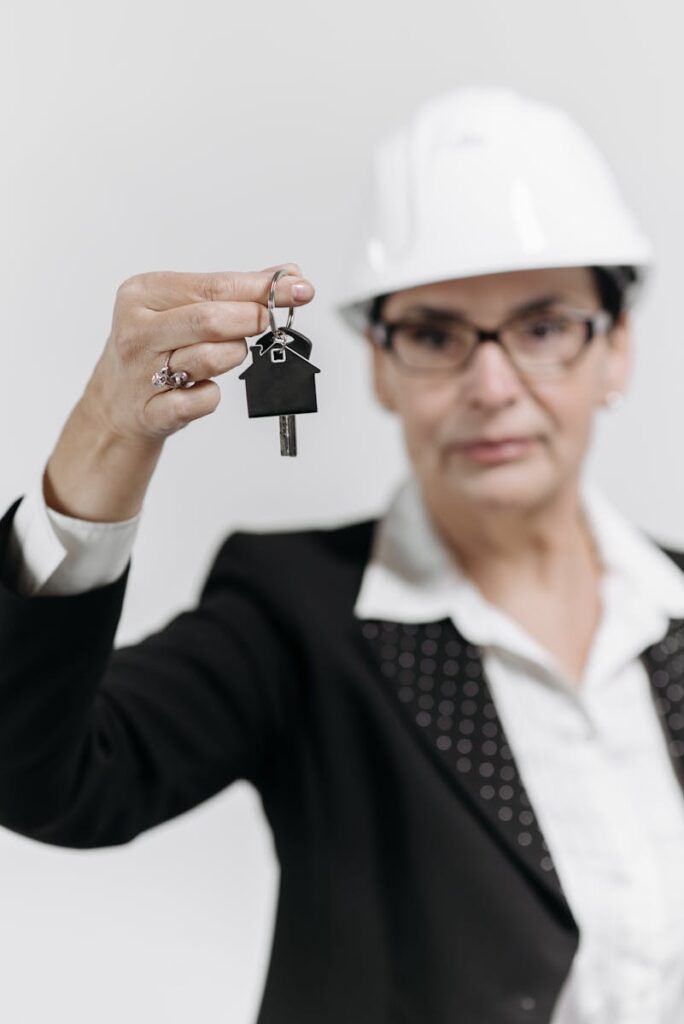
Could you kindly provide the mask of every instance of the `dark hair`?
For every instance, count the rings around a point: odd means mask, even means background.
[[[626,305],[627,294],[633,284],[637,279],[637,272],[633,266],[620,266],[608,268],[593,266],[589,268],[593,271],[601,305],[616,320],[624,309]]]
[[[602,309],[606,309],[616,320],[624,309],[626,302],[626,293],[637,277],[635,268],[631,266],[620,266],[608,268],[597,266],[591,266]],[[374,297],[369,313],[370,324],[379,322],[384,301],[391,293],[387,293]]]

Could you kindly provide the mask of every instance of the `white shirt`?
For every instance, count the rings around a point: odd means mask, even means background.
[[[580,932],[580,944],[550,1024],[682,1024],[684,1012],[684,797],[668,758],[666,743],[651,699],[649,678],[637,654],[665,634],[669,617],[684,617],[684,575],[673,562],[616,510],[593,484],[583,483],[581,500],[606,570],[602,582],[603,610],[581,685],[572,684],[553,656],[513,620],[489,602],[459,569],[432,526],[416,480],[410,477],[397,491],[377,529],[354,609],[357,617],[379,617],[397,621],[428,621],[448,615],[467,640],[481,646],[484,666],[497,710]],[[86,589],[116,579],[129,559],[140,515],[120,524],[85,523],[46,509],[39,483],[24,498],[15,515],[10,546],[22,589],[29,593],[63,593]]]

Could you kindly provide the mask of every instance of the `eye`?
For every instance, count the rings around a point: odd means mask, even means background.
[[[449,333],[443,329],[428,327],[414,327],[409,329],[409,335],[412,340],[430,347],[441,348],[449,339]]]
[[[545,315],[522,321],[518,328],[525,334],[532,337],[541,339],[562,334],[568,331],[571,325],[569,320],[561,315]]]

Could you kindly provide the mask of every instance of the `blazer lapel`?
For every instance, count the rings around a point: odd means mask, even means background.
[[[642,651],[641,657],[650,678],[654,702],[667,744],[668,753],[678,780],[684,792],[684,619],[672,618],[664,638]]]
[[[470,806],[486,823],[496,840],[506,845],[510,854],[567,916],[572,915],[549,851],[521,778],[488,685],[479,648],[465,640],[448,617],[439,621],[427,623],[403,623],[369,618],[360,623],[362,634],[370,644],[381,674],[387,681],[390,693],[407,724]]]

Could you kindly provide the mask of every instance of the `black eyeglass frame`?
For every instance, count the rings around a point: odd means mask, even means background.
[[[458,325],[468,327],[474,331],[475,341],[461,362],[450,367],[418,367],[402,360],[393,344],[394,333],[399,327],[412,326],[440,326],[440,318],[436,315],[431,322],[427,317],[423,320],[413,320],[406,318],[392,322],[376,321],[369,326],[371,337],[374,343],[389,352],[403,369],[420,374],[441,374],[455,372],[466,366],[479,344],[488,341],[492,341],[500,345],[516,369],[523,373],[542,376],[544,371],[528,370],[517,363],[514,356],[509,352],[501,337],[501,333],[508,325],[533,314],[517,313],[503,321],[496,329],[485,329],[464,318],[458,318]],[[575,364],[583,355],[591,341],[599,334],[607,332],[616,323],[613,315],[603,308],[593,313],[569,307],[562,307],[562,313],[585,325],[586,335],[583,343],[576,355],[567,360],[552,365],[551,373],[559,369],[563,372]],[[448,327],[448,322],[441,325]]]

